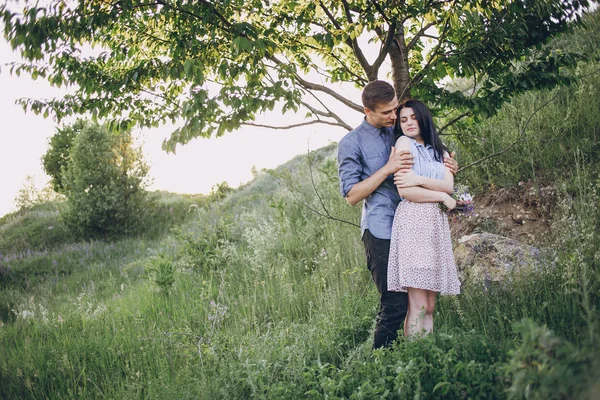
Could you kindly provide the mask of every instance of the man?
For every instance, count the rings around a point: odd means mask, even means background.
[[[396,152],[394,148],[395,141],[394,130],[398,101],[394,88],[387,82],[376,80],[366,85],[362,94],[365,117],[362,124],[346,135],[340,142],[338,148],[338,162],[341,193],[352,206],[364,199],[361,221],[361,232],[366,254],[368,268],[380,294],[380,306],[375,327],[373,348],[388,347],[397,337],[398,331],[406,316],[408,303],[407,292],[391,292],[387,290],[387,271],[391,232],[395,210],[401,199],[396,188],[393,175],[400,170],[407,171],[411,169],[413,157],[409,151]],[[446,159],[445,164],[456,174],[457,164],[453,159]]]

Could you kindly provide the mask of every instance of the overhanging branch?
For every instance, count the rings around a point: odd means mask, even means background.
[[[348,38],[345,42],[352,50],[357,60],[365,72],[369,80],[370,81],[376,79],[376,71],[375,73],[375,77],[373,77],[373,69],[364,55],[358,43],[357,39],[352,39]],[[342,26],[338,22],[333,15],[325,5],[320,0],[319,4],[325,13],[336,29],[343,30]],[[353,23],[350,14],[347,2],[343,1],[345,12],[349,23]]]
[[[383,44],[378,55],[378,56],[373,65],[373,69],[377,72],[387,56],[389,52],[389,49],[393,43],[395,37],[396,27],[396,21],[390,23],[386,39]]]
[[[461,119],[467,116],[471,116],[473,114],[470,112],[466,112],[454,118],[439,129],[438,130],[438,135],[442,135],[445,133],[443,133],[447,128],[451,126],[457,122]]]
[[[447,20],[444,27],[443,31],[441,32],[439,40],[435,48],[430,52],[430,56],[425,66],[416,74],[411,79],[404,89],[403,94],[398,97],[402,98],[408,89],[409,90],[416,83],[420,82],[424,75],[424,74],[439,56],[438,52],[444,39],[448,29],[449,25],[449,20]]]
[[[475,161],[459,169],[457,173],[466,169],[472,167],[481,163],[489,159],[505,153],[521,141],[525,133],[526,129],[534,116],[543,108],[545,107],[555,100],[558,96],[558,91],[552,98],[537,108],[528,118],[525,124],[519,133],[518,137],[512,143],[502,150],[495,152],[492,154]]]
[[[381,7],[376,0],[371,0],[371,2],[377,10],[381,15],[384,20],[389,24],[390,24],[391,26],[392,22],[383,11]]]
[[[360,228],[360,226],[352,222],[345,220],[332,216],[325,204],[325,203],[319,192],[318,192],[314,178],[312,167],[312,160],[310,157],[310,150],[308,150],[307,158],[309,165],[309,173],[311,181],[311,184],[315,193],[324,212],[326,217],[332,220],[344,223]],[[315,210],[309,207],[313,212],[317,212],[320,215],[324,215],[319,213]]]
[[[338,125],[343,127],[349,131],[351,131],[352,127],[345,123],[338,115],[334,113],[321,102],[313,93],[309,92],[327,111],[327,112],[322,111],[315,108],[303,101],[301,101],[302,106],[303,105],[316,115],[335,119]]]
[[[364,113],[363,107],[345,98],[337,93],[331,89],[325,86],[307,81],[298,75],[295,75],[297,81],[301,86],[307,90],[314,90],[322,92],[327,94],[340,102],[350,108],[361,113]]]
[[[439,21],[432,22],[421,28],[417,33],[406,46],[407,50],[411,50],[412,48],[421,37],[426,36],[425,31],[431,27],[436,25],[442,22],[444,20],[437,20]]]
[[[335,126],[339,126],[347,129],[347,127],[337,122],[334,122],[322,120],[317,120],[313,120],[305,122],[283,126],[275,126],[263,124],[259,124],[251,122],[243,122],[242,125],[272,129],[281,130],[285,130],[292,129],[298,127],[316,124],[325,124]]]

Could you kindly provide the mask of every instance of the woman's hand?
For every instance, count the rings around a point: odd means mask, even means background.
[[[399,188],[404,188],[416,186],[420,186],[420,176],[416,175],[413,171],[406,172],[402,171],[399,171],[394,174],[394,184]]]
[[[456,200],[453,199],[450,195],[446,195],[444,198],[443,203],[446,207],[448,212],[452,210],[456,207]]]

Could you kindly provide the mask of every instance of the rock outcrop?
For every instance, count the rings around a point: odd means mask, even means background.
[[[496,284],[503,283],[509,283],[512,276],[526,272],[539,270],[542,265],[542,253],[540,249],[503,236],[489,233],[477,233],[461,237],[454,251],[460,282],[482,283],[487,290]]]

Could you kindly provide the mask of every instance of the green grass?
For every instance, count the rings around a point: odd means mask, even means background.
[[[554,266],[541,273],[515,277],[513,286],[486,292],[476,285],[466,285],[460,297],[441,297],[436,315],[436,334],[416,343],[400,340],[394,350],[372,352],[369,345],[378,300],[364,261],[357,228],[321,218],[277,192],[262,199],[271,206],[239,214],[237,219],[228,218],[231,208],[217,205],[196,215],[183,228],[191,244],[211,236],[218,226],[217,257],[209,267],[199,270],[189,267],[186,253],[191,250],[170,234],[158,240],[129,239],[110,244],[98,242],[66,246],[47,253],[13,260],[14,280],[3,286],[0,300],[6,304],[0,334],[0,397],[5,398],[351,398],[411,398],[416,395],[431,398],[519,398],[532,389],[535,397],[564,398],[567,388],[572,397],[584,396],[596,370],[590,367],[597,355],[598,280],[592,244],[584,246],[571,233],[588,233],[591,216],[599,217],[598,209],[586,200],[598,195],[596,181],[580,169],[575,178],[584,185],[568,207],[559,207],[556,225],[563,232],[552,240],[563,245]],[[148,272],[158,254],[175,264],[174,283],[168,292],[161,292]],[[55,260],[68,269],[63,273],[47,272],[42,261]]]
[[[493,119],[468,128],[483,140],[456,143],[462,166],[511,144],[515,137],[514,126],[521,126],[538,107],[554,99],[534,115],[519,146],[462,173],[459,178],[480,193],[529,179],[540,185],[552,185],[558,194],[547,242],[537,244],[551,249],[542,270],[513,276],[510,284],[484,289],[482,285],[466,282],[459,297],[440,297],[435,316],[435,333],[421,340],[407,341],[401,337],[392,349],[371,351],[371,337],[379,298],[366,268],[359,228],[317,215],[314,210],[357,224],[361,209],[348,206],[339,194],[333,145],[311,154],[314,184],[321,198],[315,195],[306,156],[270,171],[222,199],[161,193],[145,234],[112,242],[80,242],[60,226],[59,204],[44,204],[0,218],[0,399],[171,399],[265,398],[270,399],[480,398],[541,399],[593,399],[599,376],[600,238],[600,167],[598,155],[600,80],[597,74],[588,74],[597,64],[581,64],[581,83],[570,87],[518,97]]]

